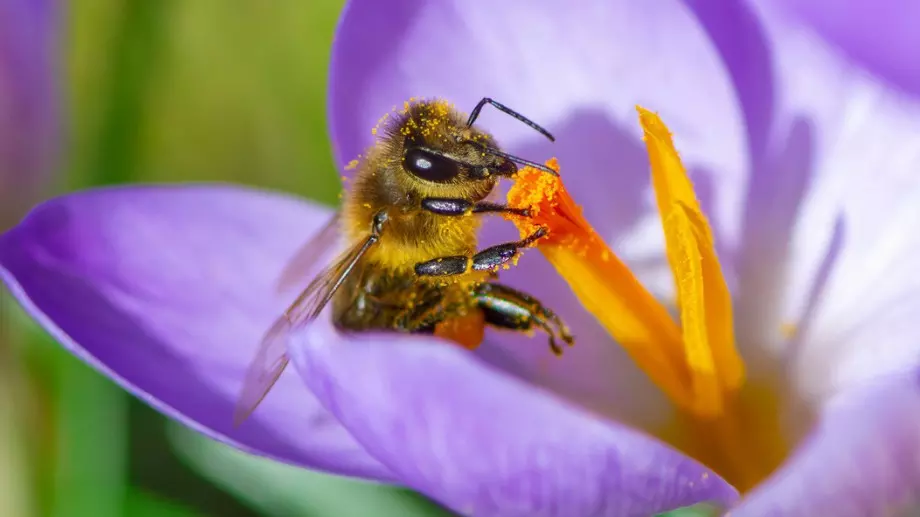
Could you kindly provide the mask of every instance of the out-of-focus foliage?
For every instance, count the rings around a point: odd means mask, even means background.
[[[341,1],[268,3],[246,0],[229,4],[218,0],[139,2],[101,1],[71,5],[68,67],[72,84],[71,97],[74,176],[68,178],[70,186],[78,186],[100,173],[86,168],[102,163],[115,176],[130,168],[135,181],[181,181],[204,180],[233,181],[291,191],[332,202],[339,188],[338,173],[333,169],[326,128],[325,89],[328,54]]]
[[[45,196],[106,184],[137,182],[227,181],[284,190],[333,204],[340,187],[338,173],[333,166],[326,127],[325,95],[328,55],[342,0],[279,2],[200,0],[189,2],[175,0],[139,1],[97,0],[90,2],[53,2],[60,28],[59,56],[65,142],[55,180]],[[294,477],[281,492],[268,485],[240,483],[187,458],[204,454],[278,471],[200,438],[200,448],[177,455],[166,436],[166,420],[67,353],[13,307],[6,293],[0,293],[0,341],[15,353],[15,388],[4,389],[0,417],[14,424],[10,436],[0,433],[0,489],[6,491],[0,511],[4,516],[112,517],[285,515],[288,510],[301,515],[444,515],[443,511],[405,491],[383,487],[358,486],[364,498],[354,496],[355,483],[282,467]],[[22,451],[21,463],[5,451]],[[375,509],[361,509],[362,501]]]
[[[703,503],[683,508],[660,514],[656,517],[715,517],[722,514],[723,510],[713,505]]]
[[[415,496],[409,491],[358,480],[320,474],[246,454],[174,424],[169,431],[171,439],[182,458],[220,486],[236,493],[270,515],[327,515],[339,517],[366,517],[370,507],[377,516],[429,515],[433,516],[447,516],[452,514],[421,498]]]

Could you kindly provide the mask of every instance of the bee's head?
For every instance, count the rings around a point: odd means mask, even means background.
[[[394,136],[402,140],[401,166],[408,174],[421,181],[439,184],[453,184],[473,181],[494,180],[498,176],[508,176],[516,172],[517,166],[505,157],[486,152],[497,147],[491,135],[468,125],[462,116],[442,101],[427,101],[409,105],[397,126],[399,134]]]
[[[517,164],[541,166],[506,153],[500,149],[491,135],[472,125],[484,102],[492,100],[483,99],[468,120],[443,100],[424,100],[407,102],[399,116],[389,120],[386,126],[386,155],[390,164],[399,166],[403,179],[400,183],[401,188],[422,194],[481,199],[489,194],[499,178],[511,176],[517,172]],[[546,132],[515,113],[516,117]]]
[[[510,176],[517,172],[517,166],[507,158],[489,152],[497,149],[491,142],[491,138],[484,134],[478,140],[472,140],[458,134],[455,138],[432,142],[427,139],[406,138],[403,145],[402,166],[405,171],[420,180],[436,183],[453,183],[471,181],[494,180],[502,176]]]

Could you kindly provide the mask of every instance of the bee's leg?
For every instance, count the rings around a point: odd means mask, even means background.
[[[545,306],[538,300],[529,295],[500,284],[492,283],[484,283],[478,285],[473,292],[473,296],[477,301],[480,308],[484,311],[486,323],[500,328],[516,330],[529,330],[535,327],[540,328],[548,334],[550,347],[555,355],[561,355],[562,349],[557,341],[560,340],[569,346],[573,345],[574,339],[566,326],[556,314]]]
[[[458,216],[474,213],[508,213],[526,217],[530,215],[528,209],[515,208],[500,204],[482,201],[476,202],[458,198],[432,198],[422,198],[421,207],[425,210],[439,215]]]
[[[489,247],[471,257],[462,255],[442,257],[415,264],[415,273],[420,276],[447,276],[463,274],[470,270],[479,271],[494,270],[511,260],[521,249],[527,247],[538,239],[546,235],[547,231],[545,227],[541,227],[531,235],[519,241],[501,244]]]

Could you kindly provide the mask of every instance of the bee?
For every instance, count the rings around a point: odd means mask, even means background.
[[[497,269],[515,263],[521,250],[547,234],[543,227],[523,239],[476,250],[480,217],[491,214],[528,218],[528,211],[485,200],[501,179],[513,177],[519,164],[538,168],[555,175],[552,169],[502,151],[490,134],[473,125],[487,104],[513,117],[554,141],[549,131],[493,99],[482,98],[467,119],[442,99],[406,102],[404,109],[383,123],[382,132],[359,165],[350,191],[345,194],[342,208],[305,248],[305,256],[293,260],[306,270],[337,235],[343,234],[348,249],[316,276],[268,330],[246,376],[234,417],[237,425],[247,418],[270,390],[288,363],[287,338],[291,332],[312,322],[331,301],[333,322],[339,329],[356,331],[379,329],[450,336],[458,328],[468,329],[452,337],[469,348],[478,346],[485,325],[524,332],[540,329],[546,333],[553,353],[561,353],[560,341],[571,346],[574,337],[556,314],[533,297],[497,282]]]

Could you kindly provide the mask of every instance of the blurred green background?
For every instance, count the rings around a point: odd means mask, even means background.
[[[338,0],[263,2],[252,0],[96,0],[55,3],[61,32],[58,43],[65,144],[52,182],[42,194],[46,196],[103,184],[172,181],[227,181],[280,189],[334,204],[340,186],[327,137],[325,95],[329,49],[342,2]],[[0,288],[3,341],[14,346],[3,348],[0,395],[0,516],[110,517],[121,516],[303,516],[450,515],[422,498],[405,491],[316,474],[245,455],[174,425],[68,354],[35,327]]]

